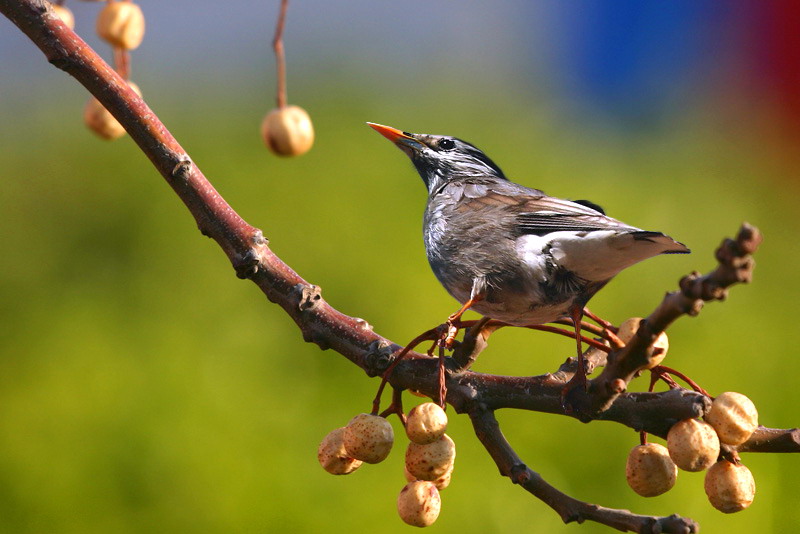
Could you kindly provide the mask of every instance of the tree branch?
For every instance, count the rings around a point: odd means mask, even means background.
[[[659,533],[693,533],[699,531],[699,525],[692,520],[675,515],[665,517],[637,515],[625,510],[611,509],[577,500],[561,492],[545,481],[541,476],[526,466],[512,448],[503,435],[493,412],[487,408],[476,407],[470,414],[475,433],[497,465],[502,475],[509,477],[513,483],[518,484],[556,511],[565,523],[576,522],[581,523],[588,520],[604,524],[622,531]]]
[[[632,379],[649,366],[655,355],[653,345],[661,332],[682,315],[697,315],[706,301],[726,299],[728,288],[737,283],[747,283],[751,280],[755,263],[752,257],[762,240],[760,231],[747,223],[743,223],[735,239],[726,238],[714,253],[719,265],[704,277],[695,272],[682,278],[679,283],[680,289],[667,294],[658,306],[640,325],[636,333],[627,345],[610,353],[607,358],[607,363],[599,377],[590,381],[589,395],[570,397],[570,404],[583,420],[588,420],[610,407]],[[576,393],[582,392],[577,388]]]

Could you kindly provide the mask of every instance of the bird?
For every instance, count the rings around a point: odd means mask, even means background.
[[[452,325],[469,309],[489,319],[516,326],[538,325],[566,318],[573,320],[577,345],[578,369],[570,383],[587,383],[581,346],[581,323],[588,301],[622,270],[645,259],[662,254],[690,253],[686,246],[661,232],[643,230],[607,216],[601,206],[586,200],[567,200],[549,196],[541,190],[526,187],[509,180],[499,166],[474,145],[453,136],[412,133],[368,121],[369,126],[391,141],[409,157],[427,189],[428,197],[423,219],[423,238],[428,261],[438,281],[462,306],[447,319]]]

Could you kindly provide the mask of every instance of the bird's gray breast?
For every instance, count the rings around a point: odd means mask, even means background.
[[[486,187],[480,184],[467,184],[460,187],[447,188],[429,199],[424,219],[424,239],[429,262],[435,274],[444,287],[459,301],[464,302],[469,299],[474,284],[484,284],[487,293],[484,300],[488,302],[499,302],[507,297],[503,291],[513,291],[523,294],[528,292],[526,275],[520,270],[524,267],[518,259],[514,244],[513,227],[513,216],[496,204],[486,204],[475,200],[486,196]]]

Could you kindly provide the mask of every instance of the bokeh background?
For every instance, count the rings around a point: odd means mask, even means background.
[[[314,150],[297,160],[280,160],[265,151],[257,134],[261,118],[274,104],[274,64],[270,45],[278,2],[141,1],[149,25],[143,45],[133,53],[133,76],[148,102],[235,209],[270,238],[273,249],[345,313],[364,317],[382,334],[401,343],[441,321],[455,306],[428,270],[420,234],[425,189],[404,156],[363,124],[371,120],[413,131],[457,135],[483,148],[514,180],[561,197],[593,199],[614,216],[643,228],[663,230],[692,247],[693,255],[656,258],[626,271],[593,300],[592,310],[613,321],[648,313],[683,273],[713,268],[713,249],[745,219],[759,226],[765,235],[754,283],[672,327],[669,363],[714,392],[741,391],[756,401],[764,425],[789,428],[800,423],[795,347],[800,225],[797,214],[800,123],[800,12],[794,2],[631,1],[539,2],[312,0],[291,2],[286,32],[290,102],[307,108],[318,135]],[[334,478],[317,466],[316,447],[323,435],[368,408],[377,384],[340,356],[303,343],[296,326],[252,285],[238,280],[217,245],[199,234],[190,216],[128,137],[110,144],[97,139],[81,124],[85,90],[57,69],[4,18],[0,23],[0,531],[9,533],[168,532],[409,532],[395,514],[395,496],[402,486],[402,437],[386,463]],[[625,457],[638,438],[631,429],[534,413],[500,412],[502,429],[527,463],[557,487],[578,498],[641,513],[687,515],[711,532],[798,531],[800,458],[792,455],[746,455],[759,487],[755,503],[745,512],[726,517],[706,503],[701,474],[681,473],[675,490],[651,500],[637,497],[624,482]],[[452,417],[450,433],[459,446],[455,475],[434,530],[442,532],[609,532],[598,525],[564,526],[550,509],[501,478],[462,417]],[[476,366],[480,371],[528,375],[554,370],[573,350],[569,340],[533,332],[499,332]],[[92,34],[98,3],[70,1],[80,34],[108,58],[111,51]]]

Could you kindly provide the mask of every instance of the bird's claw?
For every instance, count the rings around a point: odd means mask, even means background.
[[[443,326],[445,327],[441,342],[443,347],[448,350],[452,348],[455,342],[455,339],[458,333],[459,329],[450,319]]]
[[[576,412],[576,408],[580,403],[582,397],[585,397],[589,390],[589,384],[584,366],[579,368],[573,376],[565,385],[561,391],[561,402],[563,410],[568,414],[572,414]]]

